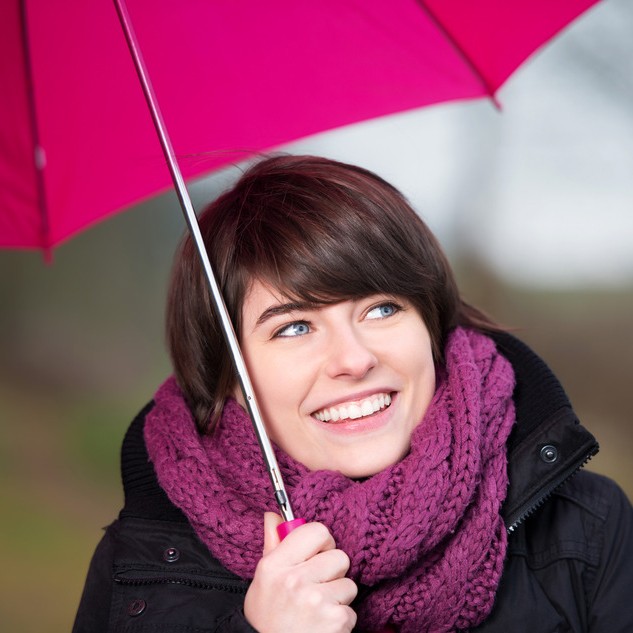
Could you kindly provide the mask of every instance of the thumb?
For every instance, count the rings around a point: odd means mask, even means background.
[[[269,553],[279,545],[280,541],[277,531],[277,526],[283,523],[283,518],[279,515],[273,512],[264,512],[264,539],[263,556]]]

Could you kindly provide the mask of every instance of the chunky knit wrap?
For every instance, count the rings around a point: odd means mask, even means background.
[[[362,586],[355,606],[359,629],[376,631],[390,623],[402,632],[453,631],[478,625],[490,612],[501,575],[507,540],[500,510],[507,488],[506,441],[514,421],[512,394],[515,378],[509,362],[497,352],[493,341],[479,333],[459,328],[451,334],[445,351],[445,368],[438,373],[438,387],[429,408],[412,435],[410,452],[399,462],[365,480],[356,482],[335,471],[311,471],[280,450],[275,451],[296,515],[328,526],[338,546],[351,557],[349,576]],[[267,474],[249,418],[235,400],[228,400],[214,436],[200,436],[174,378],[161,385],[145,424],[145,441],[160,484],[174,504],[184,512],[202,541],[225,567],[244,578],[252,578],[263,547],[263,511],[276,510]]]

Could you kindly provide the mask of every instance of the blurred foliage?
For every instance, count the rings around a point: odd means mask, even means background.
[[[630,457],[633,446],[633,431],[630,398],[630,381],[633,374],[633,335],[630,330],[633,319],[633,281],[628,287],[561,290],[529,289],[509,286],[496,279],[476,260],[465,258],[455,266],[463,293],[469,301],[481,307],[528,344],[549,364],[563,385],[581,422],[596,435],[602,450],[589,464],[589,468],[613,477],[633,500],[633,466]]]
[[[47,266],[39,253],[0,252],[0,408],[0,498],[3,510],[0,525],[0,546],[5,554],[0,576],[4,591],[0,603],[0,620],[4,631],[70,631],[90,558],[103,528],[115,518],[122,503],[119,469],[120,442],[133,414],[150,398],[157,384],[171,371],[162,343],[164,301],[171,259],[184,225],[171,195],[117,216],[55,250],[53,264]]]

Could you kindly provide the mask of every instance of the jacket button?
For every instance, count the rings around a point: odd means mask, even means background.
[[[171,547],[164,550],[163,555],[163,559],[167,562],[176,562],[180,557],[180,553],[178,549],[173,547]]]
[[[128,615],[134,617],[141,615],[145,611],[146,607],[146,602],[142,599],[136,599],[129,603],[127,610]]]
[[[555,446],[551,445],[546,445],[541,448],[540,453],[540,458],[546,463],[553,463],[557,461],[558,457],[558,450]]]

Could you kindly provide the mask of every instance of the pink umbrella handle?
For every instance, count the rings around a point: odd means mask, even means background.
[[[280,540],[284,540],[287,535],[292,531],[301,525],[305,524],[306,520],[302,518],[296,518],[289,521],[287,521],[277,526],[277,532],[279,536]]]

